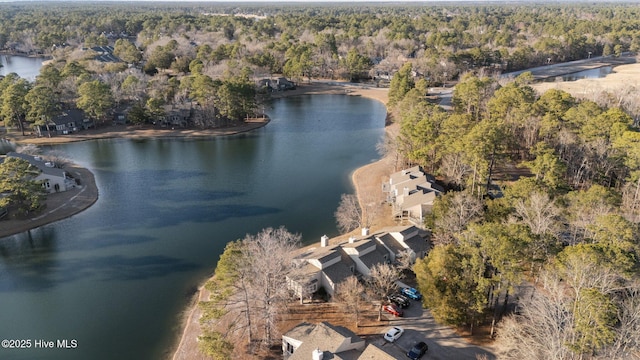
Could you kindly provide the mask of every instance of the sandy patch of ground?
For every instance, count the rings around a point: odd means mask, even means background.
[[[537,92],[542,93],[550,89],[554,89],[566,91],[575,97],[582,98],[589,98],[605,92],[615,93],[633,87],[640,88],[640,64],[628,64],[614,67],[612,73],[603,78],[591,79],[582,79],[574,81],[546,82],[533,84],[531,85]]]
[[[9,140],[19,144],[27,143],[39,145],[45,145],[84,141],[100,139],[119,138],[132,138],[136,139],[157,138],[187,138],[210,137],[229,135],[250,131],[260,127],[264,126],[269,122],[269,118],[258,118],[254,119],[250,119],[241,125],[227,128],[203,129],[173,129],[161,128],[149,125],[137,126],[116,125],[99,127],[98,129],[83,130],[75,134],[49,137],[36,137],[31,135],[23,136],[17,132],[13,132],[6,135]]]

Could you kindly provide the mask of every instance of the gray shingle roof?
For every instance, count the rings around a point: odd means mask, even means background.
[[[365,266],[370,270],[374,265],[386,262],[389,260],[388,251],[381,246],[377,246],[375,250],[363,256],[360,256],[360,259]],[[384,255],[387,255],[387,259],[385,259]]]
[[[424,204],[432,204],[436,197],[436,192],[431,192],[423,193],[419,191],[410,195],[405,197],[403,202],[401,205],[401,209],[407,209],[417,205]]]
[[[425,252],[429,250],[430,246],[426,239],[418,235],[417,235],[405,240],[405,242],[415,253]]]
[[[293,360],[301,359],[305,360],[309,360],[313,351],[317,349],[324,351],[325,359],[331,359],[330,355],[334,354],[346,341],[352,344],[361,342],[362,349],[365,341],[349,330],[343,327],[333,325],[327,322],[312,324],[304,322],[298,325],[283,335],[303,342],[288,359]]]
[[[396,358],[387,353],[383,350],[374,344],[369,344],[358,358],[358,360],[396,360]]]
[[[78,126],[82,124],[85,117],[84,112],[78,109],[68,109],[70,110],[65,110],[58,116],[52,119],[52,122],[57,125],[66,124],[73,122]]]
[[[65,177],[65,171],[61,169],[53,167],[49,167],[45,165],[46,160],[38,160],[33,156],[21,153],[11,152],[6,155],[9,156],[19,158],[28,161],[32,165],[39,169],[42,173],[63,178]]]
[[[367,249],[375,244],[370,237],[366,237],[368,238],[364,238],[356,240],[352,243],[342,244],[343,247],[348,248],[353,248],[359,253]]]
[[[353,274],[348,263],[341,261],[323,270],[323,272],[334,284],[338,284]]]
[[[392,251],[396,254],[406,249],[395,239],[395,238],[388,233],[385,232],[376,237],[386,246]]]

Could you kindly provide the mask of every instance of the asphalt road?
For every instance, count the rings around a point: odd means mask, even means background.
[[[380,347],[397,359],[407,358],[406,354],[417,342],[424,341],[428,346],[428,350],[422,359],[448,360],[462,360],[467,359],[474,360],[483,355],[489,360],[497,358],[490,348],[482,347],[471,344],[454,332],[451,327],[438,325],[433,318],[429,310],[423,309],[419,301],[411,300],[411,305],[404,309],[404,317],[396,318],[389,314],[383,313],[389,320],[389,326],[378,336],[368,340]],[[383,335],[392,326],[400,326],[406,331],[395,343],[389,343],[383,339]]]

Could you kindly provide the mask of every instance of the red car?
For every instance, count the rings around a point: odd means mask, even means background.
[[[383,306],[383,310],[397,317],[401,317],[403,316],[403,312],[402,309],[401,309],[394,304],[387,304]]]

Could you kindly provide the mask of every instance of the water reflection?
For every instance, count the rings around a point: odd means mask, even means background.
[[[13,325],[0,328],[1,338],[77,338],[82,347],[71,353],[40,353],[36,351],[8,351],[1,355],[13,359],[160,359],[174,339],[177,320],[187,301],[184,296],[210,274],[226,244],[267,227],[285,226],[288,230],[302,234],[305,242],[318,241],[323,234],[337,235],[333,215],[342,193],[351,192],[350,175],[352,171],[378,157],[375,146],[382,134],[386,110],[381,103],[365,99],[336,95],[276,100],[270,114],[272,121],[268,126],[248,134],[210,139],[103,140],[54,146],[94,173],[100,196],[95,205],[75,216],[33,231],[0,240],[0,302],[5,310],[0,312],[0,323]]]
[[[582,79],[588,79],[603,78],[614,71],[612,66],[606,66],[599,68],[591,69],[555,77],[545,79],[544,82],[567,81],[574,81]]]
[[[34,81],[36,77],[39,73],[43,63],[47,59],[41,58],[10,55],[0,55],[0,63],[3,65],[0,68],[0,74],[5,76],[11,73],[15,73],[21,77],[30,81]]]

